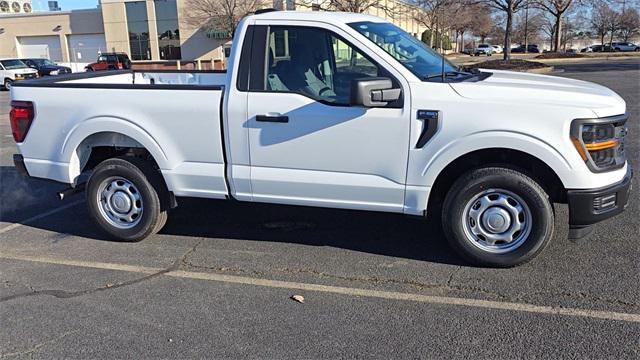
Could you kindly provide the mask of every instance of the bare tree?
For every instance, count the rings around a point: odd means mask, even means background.
[[[471,23],[471,30],[476,36],[480,37],[482,43],[484,43],[486,39],[491,33],[493,29],[494,21],[491,17],[490,11],[485,7],[478,7],[475,12],[475,16]]]
[[[398,10],[402,11],[405,9],[390,8],[384,0],[322,0],[315,2],[307,1],[303,1],[298,3],[305,6],[318,8],[318,10],[329,11],[351,12],[354,13],[364,13],[374,9],[382,10],[388,15]]]
[[[620,35],[625,42],[629,41],[631,37],[640,33],[640,15],[637,9],[633,8],[627,8],[620,14],[619,27],[619,31]]]
[[[613,38],[616,32],[619,30],[620,26],[620,20],[621,14],[613,10],[609,13],[607,25],[608,25],[608,30],[610,34],[609,44],[613,49]]]
[[[195,27],[210,30],[217,30],[227,32],[232,37],[239,22],[243,17],[252,13],[261,8],[271,6],[271,3],[264,0],[187,0],[187,5],[182,12],[182,14],[188,24]]]
[[[449,29],[455,27],[455,19],[457,10],[463,7],[461,1],[449,0],[417,0],[411,3],[419,9],[414,15],[414,20],[428,28],[430,32],[429,46],[434,47],[434,34],[441,32],[445,29]]]
[[[538,39],[539,36],[546,21],[545,17],[540,11],[529,11],[529,14],[527,18],[523,16],[518,16],[514,21],[514,26],[512,36],[513,40],[522,44],[529,43],[533,39]]]
[[[563,18],[565,14],[570,8],[573,4],[579,2],[579,0],[534,0],[533,4],[538,7],[549,13],[553,18],[555,22],[554,27],[554,40],[552,44],[551,51],[559,51],[561,44]]]
[[[460,8],[452,22],[451,27],[455,32],[456,48],[456,52],[464,52],[465,49],[464,44],[465,37],[464,39],[464,34],[471,30],[477,11],[478,5],[474,6],[465,6]],[[458,44],[458,38],[460,38],[460,44]]]
[[[476,0],[475,3],[479,3],[487,5],[487,6],[500,12],[504,12],[506,18],[504,42],[503,48],[504,48],[503,58],[507,61],[511,59],[511,37],[513,25],[513,16],[527,4],[529,0]]]
[[[612,20],[616,15],[615,11],[606,3],[599,3],[594,6],[591,13],[591,17],[590,21],[591,27],[600,39],[601,43],[604,49],[604,40],[609,31]]]

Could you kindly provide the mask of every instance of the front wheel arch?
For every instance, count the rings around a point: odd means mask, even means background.
[[[480,149],[463,155],[448,164],[437,176],[429,194],[427,206],[427,213],[439,216],[446,195],[454,181],[471,169],[490,166],[498,166],[513,169],[525,174],[533,179],[541,185],[554,202],[566,203],[566,190],[561,180],[554,170],[543,161],[532,155],[518,150],[503,148]]]

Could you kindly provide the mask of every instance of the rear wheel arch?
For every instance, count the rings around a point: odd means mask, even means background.
[[[81,135],[77,134],[71,136],[81,140],[68,139],[66,146],[63,147],[63,156],[69,160],[69,177],[72,183],[77,183],[80,175],[84,172],[90,171],[94,167],[101,162],[109,158],[120,156],[133,156],[145,159],[150,161],[159,169],[167,167],[167,160],[160,148],[153,142],[146,141],[138,136],[131,136],[123,132],[113,131],[100,131]],[[70,146],[71,143],[78,143],[74,146]]]
[[[78,160],[78,176],[75,178],[77,182],[81,174],[90,174],[94,168],[109,159],[126,159],[137,164],[145,163],[144,169],[153,170],[153,184],[157,189],[163,209],[172,208],[176,206],[176,201],[164,178],[161,173],[161,167],[157,160],[157,157],[138,141],[124,134],[113,132],[100,132],[91,135],[84,139],[77,147],[74,155]]]

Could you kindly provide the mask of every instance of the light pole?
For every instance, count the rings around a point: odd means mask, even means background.
[[[528,18],[529,2],[527,1],[525,9],[525,24],[524,43],[524,52],[525,54],[528,53]]]

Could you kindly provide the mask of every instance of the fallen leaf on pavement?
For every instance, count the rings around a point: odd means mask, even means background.
[[[295,301],[300,303],[304,303],[304,297],[301,295],[295,295],[291,296],[291,299]]]

